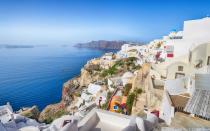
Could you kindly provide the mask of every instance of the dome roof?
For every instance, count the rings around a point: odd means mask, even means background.
[[[134,74],[130,72],[127,72],[123,74],[122,78],[129,78],[134,76]]]

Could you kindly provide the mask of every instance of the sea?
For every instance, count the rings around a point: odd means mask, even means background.
[[[65,46],[57,45],[55,46],[36,46],[32,48],[0,48],[0,106],[10,102],[14,110],[16,111],[23,107],[30,107],[36,104],[40,110],[44,109],[47,105],[59,102],[61,100],[62,88],[63,83],[72,78],[80,74],[81,69],[87,62],[89,60],[93,58],[99,57],[106,52],[115,51],[117,50],[101,50],[82,48],[78,48],[70,46]]]

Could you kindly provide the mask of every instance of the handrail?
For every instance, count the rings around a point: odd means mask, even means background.
[[[116,88],[111,97],[109,100],[109,102],[106,110],[109,110],[110,106],[113,96],[115,96],[116,92],[117,94],[118,88]]]

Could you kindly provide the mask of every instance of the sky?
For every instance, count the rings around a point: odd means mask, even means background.
[[[39,44],[72,43],[85,42],[93,40],[123,40],[147,42],[157,38],[161,38],[163,35],[167,35],[171,30],[182,30],[184,20],[199,19],[210,15],[210,0],[0,0],[0,44]]]

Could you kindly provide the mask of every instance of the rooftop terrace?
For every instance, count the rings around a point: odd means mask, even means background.
[[[128,127],[130,122],[131,122],[131,117],[115,113],[99,110],[94,110],[90,112],[82,121],[78,123],[79,131],[109,131],[113,130],[114,131],[121,131],[127,127]]]

